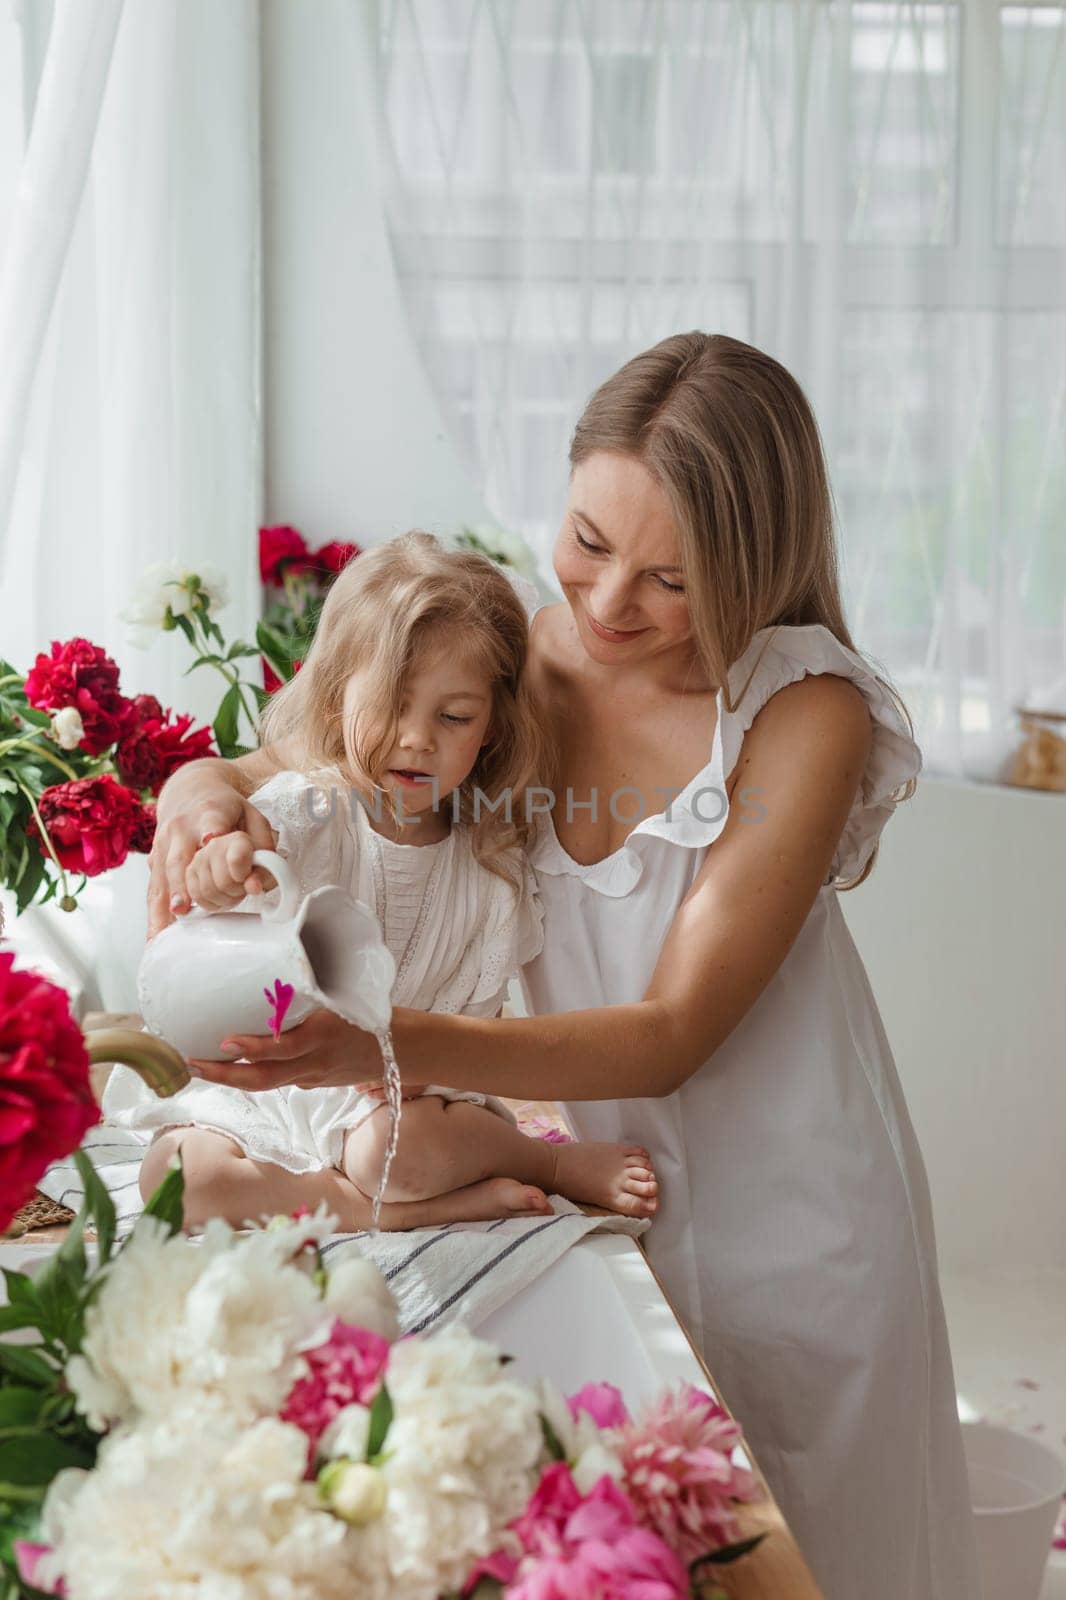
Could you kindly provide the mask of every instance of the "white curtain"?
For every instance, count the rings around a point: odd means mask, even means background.
[[[206,671],[183,678],[192,657],[181,635],[162,635],[147,653],[129,645],[120,615],[144,566],[173,556],[190,567],[212,562],[227,578],[231,602],[219,619],[228,636],[252,636],[259,604],[255,538],[262,501],[258,0],[26,0],[13,9],[22,31],[27,140],[0,269],[0,652],[22,668],[53,639],[84,634],[118,660],[125,693],[154,692],[167,705],[209,721],[220,700],[219,681]],[[63,976],[84,1004],[134,1008],[132,977],[144,936],[145,858],[132,856],[121,870],[91,884],[73,917],[48,907],[21,918],[13,935],[26,954]]]
[[[590,389],[629,356],[668,333],[690,328],[729,332],[772,351],[802,380],[820,417],[838,502],[850,621],[858,641],[893,673],[917,716],[930,770],[983,771],[1010,730],[1012,707],[1066,676],[1066,5],[845,0],[380,0],[378,33],[384,116],[391,156],[387,200],[397,268],[443,411],[477,485],[498,517],[525,533],[546,560],[564,493],[567,437]]]
[[[90,0],[23,1],[17,12],[27,36],[27,72],[44,44],[41,86],[29,85],[30,129],[0,279],[0,569],[3,587],[1,651],[22,667],[51,639],[86,634],[118,659],[127,692],[153,691],[167,704],[209,719],[220,695],[204,675],[182,679],[190,657],[181,639],[163,635],[147,654],[129,646],[120,615],[144,566],[169,557],[214,563],[227,577],[232,602],[221,619],[229,633],[250,633],[257,613],[256,536],[261,494],[258,16],[256,0]]]

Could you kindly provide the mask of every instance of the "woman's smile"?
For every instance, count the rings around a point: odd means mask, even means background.
[[[586,608],[585,616],[593,632],[600,638],[609,643],[624,644],[644,634],[648,631],[647,627],[626,630],[609,627],[596,620]]]

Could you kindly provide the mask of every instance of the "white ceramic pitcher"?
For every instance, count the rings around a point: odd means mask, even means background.
[[[138,970],[138,999],[145,1026],[188,1058],[220,1059],[220,1041],[235,1034],[269,1034],[272,1006],[265,991],[274,991],[277,980],[294,990],[281,1031],[295,1026],[317,1008],[327,1008],[363,1029],[377,1032],[389,1026],[395,963],[373,911],[337,886],[318,887],[301,901],[298,883],[289,865],[273,851],[258,850],[252,861],[272,873],[280,890],[278,903],[254,914],[246,911],[214,913],[198,908],[160,932],[147,945]]]

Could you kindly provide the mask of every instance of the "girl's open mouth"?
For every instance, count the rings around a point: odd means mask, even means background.
[[[409,769],[391,769],[391,775],[403,784],[414,787],[434,782],[433,775]]]

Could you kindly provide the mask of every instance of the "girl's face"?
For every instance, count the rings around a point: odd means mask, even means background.
[[[408,817],[430,812],[469,776],[490,733],[492,716],[492,684],[485,672],[459,655],[452,639],[427,640],[406,677],[393,745],[387,756],[379,782],[392,796],[398,811]],[[356,673],[348,680],[344,708],[345,725],[357,729],[362,673]]]
[[[678,539],[669,503],[662,488],[639,461],[619,453],[600,451],[585,459],[572,473],[564,519],[553,554],[554,569],[574,617],[580,639],[588,657],[600,664],[630,666],[664,656],[689,655],[693,642]]]

